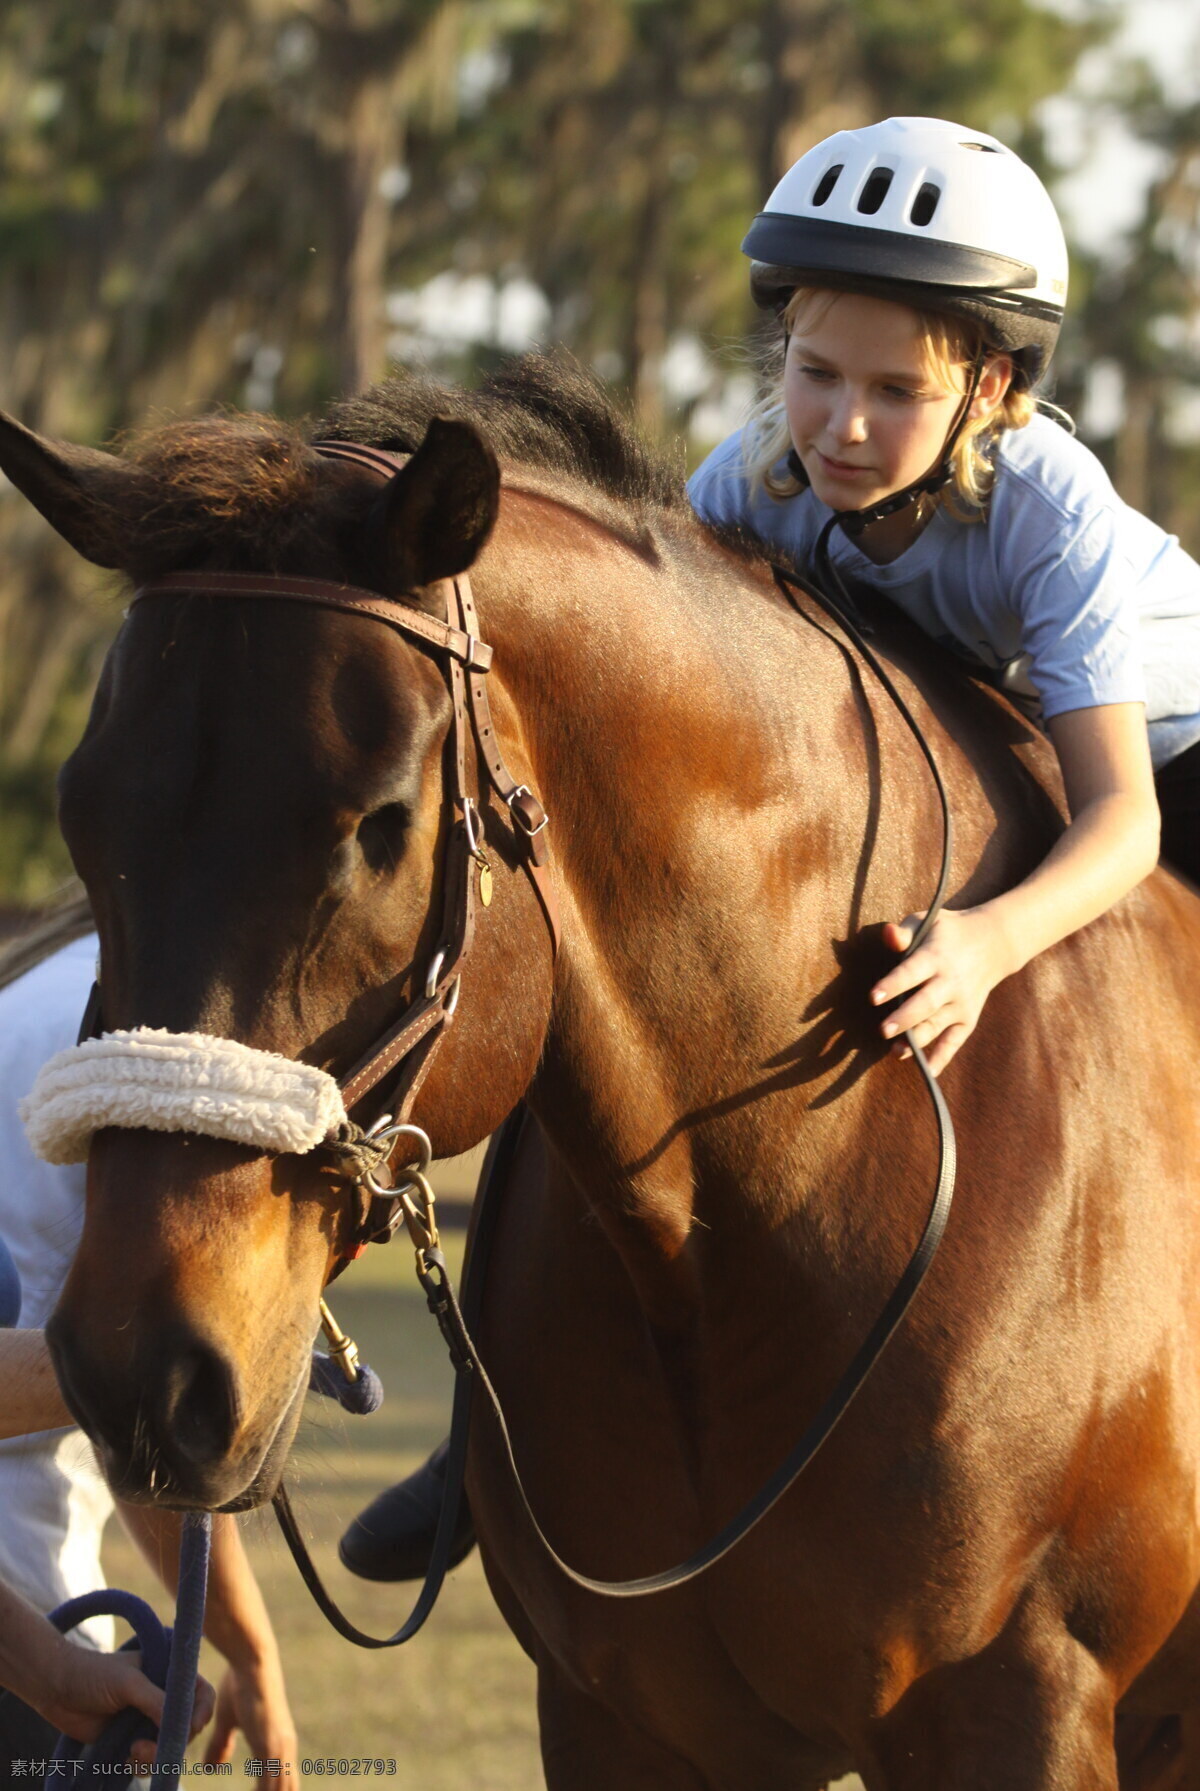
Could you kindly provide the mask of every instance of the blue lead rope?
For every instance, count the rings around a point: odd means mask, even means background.
[[[18,1323],[22,1302],[22,1288],[13,1258],[4,1240],[0,1237],[0,1328],[15,1328]]]
[[[165,1628],[149,1604],[129,1593],[110,1589],[75,1597],[51,1613],[50,1621],[64,1634],[92,1616],[111,1615],[129,1624],[142,1657],[142,1670],[166,1695],[153,1775],[179,1779],[190,1732],[203,1621],[211,1536],[211,1513],[186,1513],[183,1524],[175,1628]],[[155,1724],[139,1711],[127,1708],[112,1719],[96,1742],[84,1744],[61,1735],[53,1755],[54,1761],[77,1762],[84,1768],[72,1777],[112,1779],[111,1767],[125,1764],[135,1740],[155,1738]]]
[[[156,1755],[155,1774],[182,1766],[190,1731],[203,1627],[211,1543],[212,1513],[188,1513],[183,1518],[175,1623],[165,1684],[165,1702]]]

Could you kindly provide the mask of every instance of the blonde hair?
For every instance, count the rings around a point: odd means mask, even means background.
[[[804,286],[794,292],[783,314],[784,335],[773,342],[759,364],[764,391],[743,428],[743,466],[752,486],[759,483],[769,496],[782,502],[806,488],[788,469],[777,470],[793,447],[781,393],[787,340],[799,326],[820,321],[839,294],[837,289]],[[962,521],[983,519],[994,474],[992,449],[1003,430],[1024,428],[1038,408],[1031,392],[1010,385],[999,405],[989,415],[967,420],[951,453],[952,480],[938,498]],[[968,318],[915,309],[926,359],[926,373],[948,391],[966,391],[970,374],[981,353],[990,352],[984,330]]]

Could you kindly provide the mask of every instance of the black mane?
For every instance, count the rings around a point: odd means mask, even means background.
[[[567,355],[533,353],[506,364],[473,390],[444,386],[428,376],[410,374],[391,377],[358,396],[335,402],[314,429],[314,439],[356,441],[405,453],[416,451],[433,416],[451,417],[475,424],[500,457],[578,478],[620,502],[677,509],[687,505],[682,464],[653,454],[595,376]]]

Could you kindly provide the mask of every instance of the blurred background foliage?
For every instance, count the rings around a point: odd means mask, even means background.
[[[1125,16],[1121,0],[920,0],[498,0],[67,0],[3,0],[0,11],[0,404],[49,434],[103,443],[155,416],[227,404],[297,415],[404,362],[468,381],[504,352],[561,341],[625,391],[651,435],[686,436],[693,459],[736,424],[753,388],[742,344],[754,330],[738,243],[785,166],[828,131],[894,113],[938,113],[999,134],[1055,181],[1045,119]],[[1072,318],[1059,361],[1058,393],[1110,466],[1124,495],[1200,549],[1200,367],[1197,363],[1196,271],[1200,226],[1200,105],[1175,103],[1144,63],[1109,60],[1105,91],[1088,102],[1157,152],[1141,218],[1110,248],[1076,253]],[[78,733],[117,610],[114,582],[78,561],[9,489],[0,495],[0,902],[39,902],[68,870],[53,821],[54,771]]]

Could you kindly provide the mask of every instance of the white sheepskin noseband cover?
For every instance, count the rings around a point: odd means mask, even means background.
[[[20,1110],[31,1146],[45,1161],[57,1164],[85,1161],[93,1133],[106,1127],[192,1132],[241,1143],[263,1151],[307,1153],[347,1118],[338,1084],[323,1070],[223,1038],[140,1028],[108,1033],[57,1054],[43,1066]]]

